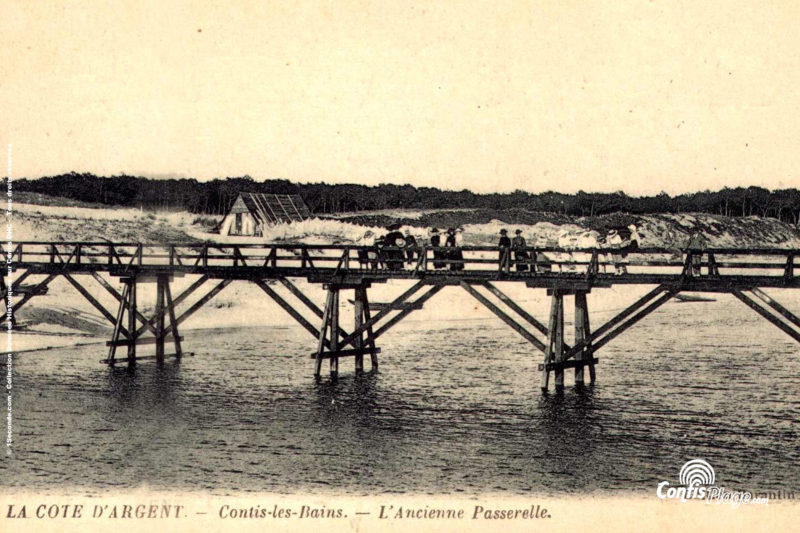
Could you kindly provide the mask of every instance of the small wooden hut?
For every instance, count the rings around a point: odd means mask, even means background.
[[[254,193],[240,192],[219,226],[220,235],[247,236],[262,236],[264,226],[303,220],[310,218],[311,214],[307,206],[299,195]]]

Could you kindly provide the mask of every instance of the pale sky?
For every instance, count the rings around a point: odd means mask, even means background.
[[[13,175],[33,177],[74,170],[105,174],[174,174],[205,179],[248,174],[257,179],[280,178],[305,182],[403,183],[478,191],[624,191],[630,194],[673,193],[753,184],[773,189],[800,186],[800,8],[796,2],[628,1],[479,2],[450,0],[434,2],[168,2],[40,2],[0,0],[0,142],[13,144]]]

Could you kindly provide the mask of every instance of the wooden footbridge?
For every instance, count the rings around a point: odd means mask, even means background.
[[[448,285],[461,287],[541,352],[541,386],[546,392],[552,372],[556,390],[563,389],[565,369],[574,369],[575,384],[583,384],[585,368],[594,383],[597,351],[681,291],[730,293],[800,343],[800,318],[761,290],[765,288],[799,288],[800,282],[794,271],[800,250],[772,249],[707,249],[701,250],[639,249],[620,256],[619,251],[604,249],[528,249],[526,255],[486,245],[456,248],[381,248],[338,245],[293,245],[254,243],[151,244],[95,242],[21,242],[2,250],[14,282],[3,281],[4,302],[13,301],[1,320],[12,320],[20,308],[47,289],[48,284],[61,275],[114,326],[105,363],[133,365],[147,356],[163,362],[166,345],[173,344],[176,358],[182,355],[180,325],[236,279],[254,283],[316,339],[315,376],[320,376],[323,360],[329,360],[331,377],[337,377],[340,357],[354,356],[356,373],[364,370],[364,355],[370,356],[372,370],[378,368],[378,338]],[[632,284],[656,287],[600,326],[592,330],[586,296],[592,290]],[[510,283],[523,284],[530,289],[546,291],[552,302],[548,322],[539,321],[497,286]],[[391,279],[409,280],[412,286],[373,313],[367,293],[372,285]],[[156,283],[155,309],[150,317],[140,312],[137,295],[139,285],[150,282]],[[353,290],[354,326],[347,332],[340,324],[340,292]],[[574,345],[564,341],[564,297],[575,298]],[[326,290],[326,304],[321,308],[291,280],[301,278]],[[171,289],[175,277],[192,275],[198,278],[177,295]],[[137,356],[137,345],[155,344],[155,355]],[[96,292],[109,293],[117,304],[112,309],[101,303]],[[125,347],[127,358],[117,358],[118,347]]]

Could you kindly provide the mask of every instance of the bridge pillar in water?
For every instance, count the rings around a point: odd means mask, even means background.
[[[575,384],[579,386],[584,384],[584,366],[589,366],[590,383],[595,383],[595,371],[591,341],[591,331],[589,317],[588,306],[586,296],[589,292],[585,290],[575,290],[575,318],[574,322],[575,334],[575,345],[585,344],[579,353],[575,355],[576,361],[586,361],[586,364],[578,364],[575,368]]]
[[[129,367],[135,365],[136,357],[136,329],[137,324],[136,320],[137,306],[137,280],[135,275],[124,280],[128,287],[128,328],[129,336],[127,346],[127,355]]]
[[[319,331],[318,346],[315,362],[315,377],[320,377],[322,362],[324,358],[330,359],[330,368],[331,378],[338,378],[339,336],[340,329],[339,326],[339,286],[331,284],[325,286],[327,290],[327,296],[322,318],[322,325]],[[326,347],[330,348],[328,352],[324,351]]]
[[[547,291],[551,298],[551,307],[547,331],[547,341],[545,345],[544,362],[542,366],[541,389],[546,392],[549,387],[550,371],[554,372],[554,385],[556,392],[561,392],[564,388],[565,369],[573,367],[575,371],[575,386],[582,386],[585,380],[584,371],[585,366],[589,366],[589,375],[591,384],[595,382],[595,370],[587,299],[588,289],[567,289],[555,288]],[[575,318],[574,322],[575,336],[574,360],[568,360],[570,348],[564,341],[564,297],[568,295],[574,295]]]
[[[326,302],[322,315],[322,324],[319,330],[317,350],[315,354],[315,377],[321,376],[322,362],[325,358],[330,360],[330,372],[333,379],[338,377],[339,356],[354,356],[356,373],[362,373],[364,369],[364,353],[370,353],[372,371],[378,368],[377,350],[375,346],[375,337],[372,326],[374,320],[371,315],[369,300],[367,294],[367,288],[371,285],[367,282],[358,284],[326,284],[327,295]],[[340,292],[344,289],[354,289],[353,305],[354,309],[354,331],[349,334],[343,330],[340,324]]]
[[[164,317],[165,286],[168,285],[169,276],[164,274],[158,274],[156,278],[156,298],[155,307],[156,329],[155,334],[156,350],[155,355],[157,363],[163,363],[164,359],[165,315]]]
[[[137,351],[138,344],[155,343],[155,355],[144,358],[155,358],[158,363],[163,363],[165,355],[165,343],[169,334],[172,335],[175,346],[175,358],[182,357],[181,339],[178,333],[178,322],[176,318],[175,307],[170,288],[171,273],[160,273],[155,276],[156,286],[156,296],[153,316],[148,319],[138,310],[138,285],[144,281],[153,281],[153,277],[143,277],[135,274],[120,278],[124,288],[121,294],[116,294],[119,302],[112,338],[107,344],[109,348],[108,358],[104,362],[113,366],[116,362],[116,347],[127,346],[127,364],[132,368],[140,357]],[[147,330],[153,333],[153,337],[141,338]],[[169,316],[169,326],[165,320]],[[109,290],[113,291],[109,284]]]
[[[355,369],[356,373],[363,373],[364,369],[364,353],[369,352],[371,359],[370,361],[372,370],[377,370],[378,366],[378,359],[375,347],[374,335],[372,326],[368,326],[365,330],[362,331],[363,325],[371,320],[371,313],[367,290],[368,285],[354,286],[354,331],[357,332],[353,345],[355,349]]]

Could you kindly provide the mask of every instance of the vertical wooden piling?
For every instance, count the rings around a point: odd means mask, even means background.
[[[575,345],[578,345],[585,341],[587,336],[586,329],[589,316],[586,310],[586,291],[575,291]],[[583,365],[578,364],[575,368],[575,385],[583,385]],[[584,349],[575,355],[575,361],[583,361]]]
[[[374,339],[374,334],[372,326],[367,327],[367,346],[370,350],[371,362],[371,371],[378,371],[378,359]],[[369,305],[369,301],[366,287],[362,287],[361,289],[363,305],[363,311],[365,322],[371,322],[371,313]]]
[[[338,378],[338,361],[339,333],[339,287],[331,287],[332,297],[332,303],[330,329],[330,348],[332,353],[330,360],[330,372],[332,380]]]
[[[561,363],[565,361],[564,342],[563,343],[564,333],[563,293],[554,289],[553,297],[556,302],[557,311],[556,322],[556,330],[554,333],[554,362]],[[557,392],[564,390],[564,367],[554,369],[554,385]]]
[[[170,330],[173,337],[176,354],[175,354],[176,358],[180,359],[182,355],[182,350],[175,311],[175,306],[168,283],[166,283],[164,289],[165,289],[166,303],[170,319]]]
[[[322,323],[319,332],[318,345],[315,363],[315,371],[314,373],[315,377],[319,377],[321,373],[322,358],[325,345],[326,335],[330,319],[332,304],[332,292],[329,291],[327,297],[322,319]]]
[[[588,303],[584,307],[584,318],[583,322],[584,326],[585,337],[587,341],[586,345],[583,349],[583,354],[584,360],[588,360],[590,380],[591,385],[595,383],[595,374],[594,351],[592,341],[592,330],[589,316]]]
[[[128,342],[128,351],[127,355],[129,368],[135,365],[136,355],[136,335],[137,297],[137,281],[135,275],[125,280],[129,284],[128,295],[128,331],[129,335]]]
[[[128,306],[129,292],[130,285],[126,283],[123,288],[123,291],[120,300],[118,312],[116,317],[115,324],[109,349],[108,360],[108,364],[112,366],[115,364],[116,347],[121,333],[124,314],[127,307]]]
[[[549,378],[550,370],[548,369],[548,365],[551,361],[553,354],[553,345],[557,327],[557,322],[558,306],[557,299],[554,293],[551,303],[551,307],[548,324],[548,331],[549,331],[547,344],[545,348],[544,362],[542,367],[541,386],[542,390],[546,392],[549,386]]]
[[[163,364],[164,358],[165,319],[165,311],[164,307],[165,299],[165,286],[168,282],[168,275],[162,274],[157,275],[155,310],[156,320],[156,329],[155,333],[156,347],[156,361]]]
[[[364,317],[364,304],[361,287],[356,287],[354,290],[354,330],[358,330],[362,326]],[[354,342],[354,346],[357,351],[355,356],[355,373],[363,373],[363,353],[357,352],[363,348],[364,337],[362,333],[355,338]]]

